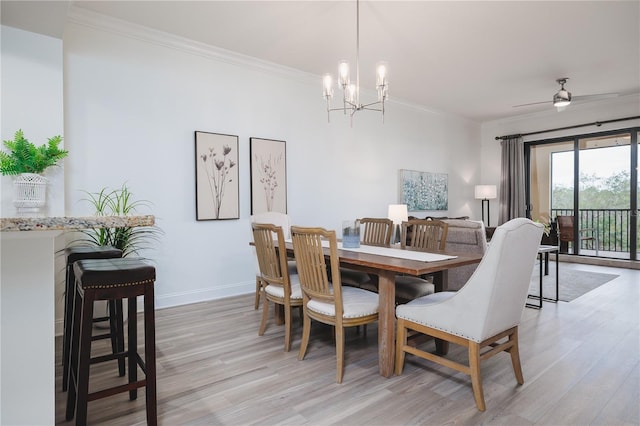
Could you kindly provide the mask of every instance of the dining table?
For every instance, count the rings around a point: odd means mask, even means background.
[[[340,242],[337,250],[341,266],[378,276],[379,312],[378,339],[379,373],[384,377],[390,377],[394,374],[396,325],[395,308],[395,277],[399,274],[417,276],[432,275],[436,292],[447,291],[448,275],[448,270],[462,266],[480,263],[483,254],[467,253],[456,253],[433,250],[429,252],[420,251],[409,248],[401,249],[399,245],[395,247],[382,247],[361,245],[357,248],[343,248]],[[293,243],[286,241],[288,255],[293,256]],[[324,250],[326,257],[330,255],[329,248],[325,246]]]

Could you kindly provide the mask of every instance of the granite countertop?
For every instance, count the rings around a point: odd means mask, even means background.
[[[152,215],[139,215],[137,216],[105,216],[83,217],[24,217],[0,218],[0,232],[23,231],[45,231],[68,230],[100,228],[135,227],[153,226],[156,218]]]

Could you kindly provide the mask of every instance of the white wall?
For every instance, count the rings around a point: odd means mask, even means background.
[[[496,184],[499,192],[500,185],[501,149],[500,141],[495,140],[496,136],[526,133],[589,123],[629,117],[635,117],[640,115],[640,95],[636,94],[597,102],[581,103],[575,103],[571,105],[562,112],[558,112],[552,107],[547,111],[483,123],[481,129],[482,134],[481,161],[482,166],[480,180],[487,184]],[[528,136],[523,138],[524,142],[560,137],[570,135],[591,133],[640,126],[640,120],[636,119],[597,126],[590,126]],[[491,224],[498,224],[498,200],[493,200],[491,214]]]
[[[63,89],[62,66],[62,40],[40,35],[2,25],[1,30],[1,132],[2,140],[13,140],[16,130],[22,129],[26,138],[37,146],[47,143],[48,138],[57,135],[63,135]],[[51,216],[59,216],[64,214],[64,189],[63,174],[64,160],[59,167],[49,168],[44,175],[50,180],[47,193],[47,214]],[[0,216],[5,217],[15,216],[15,208],[12,203],[13,196],[12,177],[2,176]],[[61,146],[65,146],[64,140]]]
[[[159,249],[145,254],[157,260],[157,306],[163,307],[254,291],[254,272],[250,241],[249,137],[260,137],[287,141],[288,210],[294,224],[339,228],[342,220],[365,216],[386,216],[388,204],[398,202],[398,169],[408,169],[444,173],[449,175],[449,211],[436,214],[480,216],[480,204],[473,200],[473,185],[478,183],[480,124],[393,102],[388,105],[384,125],[378,113],[358,112],[352,128],[343,116],[336,114],[327,125],[320,78],[276,66],[93,15],[73,15],[64,35],[65,122],[66,140],[70,154],[66,168],[67,212],[71,214],[91,214],[89,206],[81,201],[83,190],[96,191],[105,186],[116,188],[126,181],[137,197],[153,201],[157,223],[165,232]],[[240,220],[195,221],[194,130],[239,135]]]

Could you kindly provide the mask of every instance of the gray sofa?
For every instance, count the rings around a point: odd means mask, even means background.
[[[484,254],[487,248],[487,244],[484,224],[479,221],[456,219],[443,219],[448,225],[448,230],[446,247],[446,251],[462,253],[477,253]],[[448,290],[453,291],[457,291],[466,283],[477,267],[477,264],[450,269],[448,273]]]

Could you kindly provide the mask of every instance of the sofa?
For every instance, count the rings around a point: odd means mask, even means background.
[[[474,253],[485,254],[487,247],[487,242],[484,223],[480,221],[469,220],[467,217],[456,218],[438,217],[427,217],[426,219],[440,220],[448,224],[448,229],[446,247],[446,251],[461,253]],[[466,283],[477,267],[477,264],[473,264],[456,268],[450,269],[448,273],[448,291],[457,291]]]

